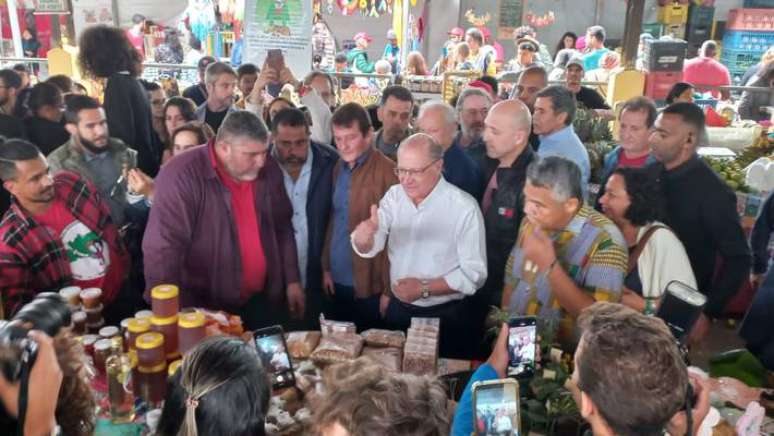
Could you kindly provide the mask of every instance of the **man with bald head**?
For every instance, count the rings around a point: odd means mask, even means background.
[[[533,66],[523,71],[519,77],[517,84],[514,88],[510,98],[519,100],[525,104],[529,110],[530,114],[534,112],[534,106],[539,92],[546,87],[548,83],[548,79],[546,71],[541,66]],[[540,143],[539,135],[532,132],[529,138],[529,143],[533,150],[537,151],[539,147]]]
[[[519,100],[505,100],[494,105],[485,120],[484,140],[486,144],[487,156],[483,164],[484,177],[487,183],[482,205],[486,234],[488,277],[486,284],[476,297],[481,317],[485,316],[488,307],[500,304],[505,265],[509,254],[515,243],[523,216],[523,190],[526,178],[527,167],[536,159],[536,154],[528,144],[532,120],[528,107]]]
[[[372,205],[370,217],[359,224],[351,235],[353,249],[360,257],[371,258],[387,248],[390,266],[391,299],[381,308],[387,328],[408,329],[412,317],[441,317],[441,354],[448,357],[467,358],[476,344],[478,332],[470,316],[470,298],[486,282],[487,272],[484,223],[481,212],[474,198],[445,180],[442,174],[443,162],[443,149],[430,135],[419,133],[405,139],[398,149],[396,173],[400,182],[388,191],[378,205]]]
[[[479,167],[470,156],[465,153],[455,141],[455,134],[458,128],[457,115],[456,110],[446,102],[440,101],[428,101],[421,106],[416,124],[420,131],[433,137],[443,150],[443,175],[446,180],[479,200],[483,189],[482,175]]]

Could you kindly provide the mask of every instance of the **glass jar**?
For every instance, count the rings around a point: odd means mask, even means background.
[[[127,337],[128,349],[131,350],[136,349],[135,343],[138,336],[142,334],[150,331],[151,324],[149,318],[129,318],[127,325]]]
[[[80,298],[84,308],[87,309],[94,309],[101,306],[102,300],[102,293],[101,289],[97,288],[88,288],[80,291]]]
[[[160,318],[169,318],[177,315],[179,311],[179,290],[177,286],[171,285],[158,285],[151,290],[152,306],[152,311],[154,316]]]
[[[93,360],[95,369],[96,369],[98,377],[104,379],[106,372],[106,359],[110,356],[112,347],[111,340],[107,339],[99,339],[94,345],[94,358]]]
[[[123,340],[119,337],[115,337],[111,340],[112,344],[112,354],[106,359],[106,371],[111,420],[114,423],[127,423],[132,421],[135,415],[134,410],[134,405],[135,399],[133,389],[131,360],[129,356],[123,353]]]
[[[161,333],[155,332],[147,332],[139,335],[136,340],[136,344],[138,359],[138,365],[146,367],[153,367],[166,362],[164,348],[164,337]]]
[[[166,362],[151,367],[139,366],[138,371],[140,375],[140,395],[152,408],[160,403],[164,400],[166,395],[167,375],[167,371]]]
[[[184,354],[194,347],[200,342],[206,338],[205,321],[205,317],[203,313],[199,312],[191,312],[187,313],[181,313],[178,320],[179,352]]]
[[[119,336],[120,335],[120,331],[117,327],[113,326],[108,326],[101,328],[98,333],[101,338],[108,339]]]
[[[87,315],[84,311],[77,311],[72,314],[73,334],[80,335],[85,334],[86,331]]]
[[[59,294],[64,298],[68,305],[75,307],[81,304],[80,298],[81,288],[77,286],[71,286],[60,289]]]
[[[149,320],[153,315],[152,311],[148,310],[141,310],[137,312],[136,312],[134,316],[134,318],[142,319],[145,318]]]
[[[81,342],[85,352],[90,358],[94,359],[94,347],[95,343],[99,340],[99,336],[92,334],[87,334],[82,336]]]
[[[165,354],[168,360],[173,360],[179,354],[178,345],[178,317],[176,314],[175,316],[166,318],[160,318],[155,316],[151,318],[151,330],[158,332],[164,335],[164,342]]]

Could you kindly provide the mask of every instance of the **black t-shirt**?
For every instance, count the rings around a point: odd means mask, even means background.
[[[213,130],[216,134],[224,119],[228,112],[228,109],[218,112],[212,112],[207,108],[206,110],[205,121]]]
[[[195,106],[199,106],[205,102],[207,98],[207,93],[205,88],[203,84],[199,83],[199,84],[192,85],[185,89],[182,94],[184,98],[185,97],[190,99],[194,101]]]
[[[575,95],[576,101],[585,105],[589,109],[610,109],[609,105],[605,101],[603,97],[596,91],[590,88],[582,86],[579,92]]]

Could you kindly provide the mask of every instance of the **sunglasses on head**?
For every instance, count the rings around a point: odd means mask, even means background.
[[[519,47],[520,50],[526,50],[534,52],[536,51],[534,47],[530,44],[521,44]]]

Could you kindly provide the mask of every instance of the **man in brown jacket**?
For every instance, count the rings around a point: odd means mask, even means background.
[[[355,254],[351,247],[350,236],[358,224],[370,216],[371,206],[377,204],[391,186],[399,183],[394,171],[395,163],[373,146],[374,132],[366,110],[356,103],[350,103],[337,108],[332,117],[333,135],[341,158],[334,169],[332,214],[323,255],[323,289],[330,298],[324,312],[331,319],[354,321],[360,330],[380,325],[381,315],[389,302],[390,288],[388,259],[384,252],[371,259],[365,259]]]

